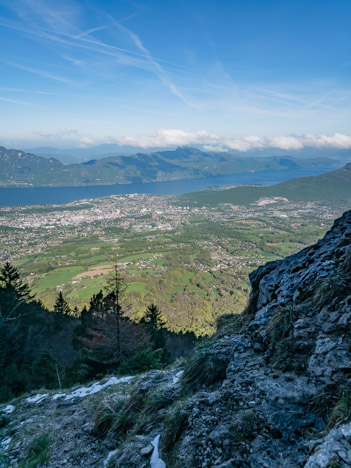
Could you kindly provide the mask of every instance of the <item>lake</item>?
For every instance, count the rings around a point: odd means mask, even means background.
[[[321,174],[332,170],[342,166],[335,167],[318,167],[305,169],[303,168],[239,173],[227,175],[213,176],[195,179],[188,179],[160,182],[136,183],[127,184],[105,185],[70,187],[44,187],[22,188],[0,188],[0,206],[24,206],[42,204],[58,204],[71,202],[86,199],[102,197],[117,194],[143,193],[157,195],[178,195],[206,189],[217,186],[218,187],[234,185],[263,185],[267,186],[276,184],[291,179]]]

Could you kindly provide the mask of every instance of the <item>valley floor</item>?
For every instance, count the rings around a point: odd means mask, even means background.
[[[176,197],[141,195],[134,195],[88,200],[64,205],[8,208],[0,209],[0,261],[10,260],[20,269],[39,299],[52,310],[58,290],[62,290],[71,308],[80,308],[89,303],[90,297],[106,286],[105,278],[117,260],[128,285],[127,296],[131,316],[139,320],[149,303],[157,302],[170,330],[177,332],[193,331],[198,335],[207,335],[215,332],[217,319],[224,314],[239,313],[244,309],[249,291],[248,273],[268,261],[279,259],[297,251],[323,236],[335,217],[339,216],[345,207],[339,203],[292,203],[285,199],[261,199],[247,206],[236,206],[227,203],[212,207],[183,205]]]

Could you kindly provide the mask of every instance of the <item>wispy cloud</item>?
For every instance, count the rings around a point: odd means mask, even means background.
[[[81,134],[77,129],[63,129],[58,131],[52,132],[41,131],[41,130],[32,131],[32,134],[39,136],[45,139],[52,140],[68,140],[78,142],[80,147],[87,147],[92,145],[96,143],[95,139]]]
[[[22,64],[10,62],[5,62],[6,64],[21,70],[31,73],[35,74],[44,78],[50,79],[56,81],[70,84],[74,83],[72,81],[66,78],[60,77],[52,74],[44,70],[42,70],[27,66]]]
[[[32,132],[33,134],[46,138],[55,138],[76,137],[81,137],[81,136],[80,132],[76,129],[63,129],[58,131],[52,132],[47,132],[38,130]]]
[[[139,36],[132,31],[127,28],[116,21],[115,22],[116,26],[121,30],[125,32],[131,39],[135,45],[142,53],[148,60],[152,66],[156,75],[162,83],[166,85],[171,92],[173,94],[181,100],[186,104],[190,106],[195,108],[196,106],[188,100],[178,88],[171,80],[159,62],[153,58],[148,49],[143,45],[142,41]]]
[[[191,102],[184,95],[165,70],[163,65],[184,69],[184,67],[167,60],[153,56],[143,43],[140,37],[134,32],[121,24],[122,22],[105,15],[107,23],[93,28],[82,30],[77,26],[74,17],[67,16],[67,4],[60,8],[54,10],[41,0],[23,0],[19,3],[23,6],[14,5],[15,10],[22,21],[18,22],[5,20],[0,17],[0,24],[5,27],[17,30],[27,35],[39,38],[43,40],[70,46],[87,50],[91,52],[115,58],[120,65],[136,67],[154,74],[162,84],[166,86],[172,94],[191,107],[197,107]],[[93,34],[116,27],[135,48],[129,48],[123,47],[118,44],[112,44],[96,38]],[[70,81],[45,71],[17,64],[10,64],[30,72],[59,81],[69,83]],[[74,60],[76,65],[83,64],[79,59]],[[70,8],[75,4],[71,3]]]
[[[103,48],[112,51],[116,51],[125,54],[140,57],[148,60],[152,59],[155,62],[159,62],[174,67],[184,69],[185,67],[167,60],[152,56],[148,51],[134,50],[107,43],[101,40],[94,38],[93,33],[111,28],[117,24],[122,28],[121,23],[109,17],[110,23],[86,30],[81,30],[72,23],[65,21],[47,22],[46,13],[50,10],[47,8],[44,10],[37,10],[43,20],[40,25],[37,23],[31,24],[15,21],[11,21],[0,17],[0,25],[9,29],[24,33],[30,36],[38,37],[46,40],[83,48],[96,52],[104,53]],[[58,19],[58,13],[53,16]],[[130,32],[126,27],[125,30]],[[98,46],[96,47],[88,47],[91,46]]]
[[[6,92],[23,93],[33,94],[46,95],[56,95],[56,93],[46,91],[38,90],[34,90],[18,88],[10,88],[6,87],[8,88],[0,88],[0,91]]]
[[[328,91],[322,90],[322,92],[318,92],[318,87],[313,90],[309,90],[308,94],[304,91],[301,96],[301,91],[295,94],[283,92],[277,90],[263,89],[257,89],[257,96],[264,101],[272,101],[281,105],[280,107],[286,106],[285,107],[291,117],[305,116],[309,111],[318,110],[326,110],[331,111],[336,110],[334,106],[338,103],[348,99],[348,95],[342,95],[340,98],[340,92],[345,94],[345,90],[329,89]],[[334,99],[336,95],[338,99]]]
[[[30,105],[30,103],[24,101],[8,98],[4,97],[0,97],[0,101],[6,102],[14,104],[23,105]]]
[[[76,36],[78,38],[82,38],[86,36],[99,31],[104,30],[112,26],[110,25],[106,25],[102,26],[91,28],[87,30],[83,31]]]
[[[186,30],[178,47],[184,47],[183,54],[173,56],[162,47],[156,48],[154,41],[149,41],[150,34],[157,34],[139,17],[140,30],[124,23],[152,6],[135,6],[135,2],[126,2],[130,8],[126,17],[119,19],[106,14],[108,6],[98,2],[79,2],[75,0],[17,0],[5,6],[14,13],[7,18],[0,18],[0,25],[17,32],[17,37],[26,40],[42,51],[45,59],[40,65],[36,60],[40,53],[21,57],[21,52],[8,54],[8,65],[54,82],[75,86],[77,107],[72,108],[72,100],[67,99],[60,112],[70,111],[71,125],[76,125],[77,117],[88,102],[92,103],[100,120],[104,121],[105,131],[111,133],[113,124],[105,112],[110,100],[119,103],[118,111],[125,113],[125,119],[150,128],[178,126],[192,128],[205,128],[231,134],[232,128],[237,132],[269,132],[272,127],[277,132],[329,131],[333,129],[348,132],[346,124],[351,115],[349,102],[351,95],[347,85],[326,80],[314,83],[302,73],[301,81],[289,79],[286,73],[265,81],[255,69],[255,79],[250,74],[255,66],[247,65],[247,58],[243,57],[236,63],[227,61],[225,51],[201,38],[201,31],[192,45]],[[223,145],[224,149],[245,150],[252,147],[259,148],[269,144],[290,148],[306,145],[302,140],[291,136],[271,136],[271,138],[247,137],[239,139],[208,138],[208,146]],[[157,135],[142,137],[146,142],[150,139],[168,140],[171,136]],[[140,115],[148,111],[148,119],[145,125]],[[170,31],[170,44],[174,47],[174,31]],[[165,119],[165,113],[170,111],[177,115]],[[177,133],[176,138],[187,141],[188,137]],[[115,116],[117,111],[115,107],[109,112]],[[37,84],[38,89],[46,87],[46,84]],[[14,100],[23,96],[11,94]],[[122,86],[120,80],[132,85]],[[145,20],[150,22],[150,10]],[[96,127],[91,122],[90,130]]]

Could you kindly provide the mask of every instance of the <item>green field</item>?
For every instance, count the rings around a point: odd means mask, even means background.
[[[287,226],[282,230],[271,231],[273,220],[261,220],[260,228],[255,225],[236,223],[232,221],[217,223],[202,219],[171,233],[161,233],[154,239],[141,242],[140,235],[131,235],[119,240],[117,251],[114,243],[101,242],[96,238],[85,238],[78,241],[70,239],[50,248],[41,256],[24,256],[17,263],[21,270],[34,272],[33,290],[48,307],[52,309],[58,289],[62,289],[71,307],[87,305],[92,295],[105,288],[107,271],[103,269],[100,275],[78,279],[80,274],[94,271],[98,268],[112,266],[114,259],[123,266],[123,272],[128,286],[126,296],[132,315],[139,318],[149,303],[157,302],[170,322],[170,327],[176,331],[190,329],[199,334],[210,333],[215,325],[216,317],[225,313],[240,312],[245,305],[249,288],[247,273],[264,262],[278,259],[301,248],[307,240],[313,240],[320,236],[322,229],[312,225],[298,233],[290,231]],[[199,316],[196,321],[189,323],[188,318],[196,310]],[[219,261],[223,265],[218,271],[214,271]]]

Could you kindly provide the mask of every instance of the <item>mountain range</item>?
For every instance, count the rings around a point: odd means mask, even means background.
[[[102,159],[106,157],[111,157],[131,155],[138,153],[143,153],[147,150],[142,147],[114,144],[100,144],[100,145],[82,148],[65,148],[47,147],[23,148],[23,151],[35,154],[49,159],[53,157],[66,164],[85,162],[91,159]],[[308,159],[324,157],[347,161],[351,161],[351,149],[338,149],[310,147],[305,147],[301,149],[290,149],[289,151],[277,148],[267,148],[250,150],[244,153],[232,150],[227,152],[221,152],[222,155],[228,155],[246,158],[250,157],[257,158],[285,157],[288,156],[299,159]],[[151,153],[177,150],[177,146],[169,146],[167,147],[150,147],[146,152]],[[205,146],[200,145],[196,147],[201,151],[213,154],[218,154],[218,152],[212,152],[207,150]]]
[[[287,156],[254,157],[248,156],[238,156],[227,153],[207,153],[196,148],[186,147],[180,147],[174,150],[153,152],[148,154],[144,153],[139,153],[131,155],[107,156],[100,159],[91,159],[81,163],[65,164],[53,157],[47,158],[19,150],[0,147],[0,187],[60,186],[105,185],[187,179],[254,171],[289,169],[300,168],[327,167],[331,169],[340,167],[343,163],[340,159],[329,157],[315,157],[306,159]]]

